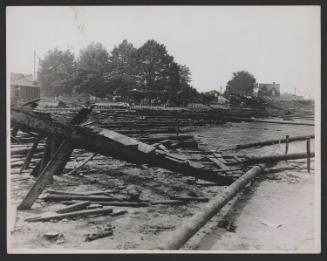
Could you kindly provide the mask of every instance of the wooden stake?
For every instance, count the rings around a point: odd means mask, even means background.
[[[307,143],[306,141],[307,147],[306,145],[307,149],[307,170],[309,174],[310,172],[310,159],[311,161],[310,157],[310,153],[311,155],[310,150],[310,139],[307,139]]]
[[[285,155],[287,155],[289,146],[289,135],[286,135],[285,142]]]

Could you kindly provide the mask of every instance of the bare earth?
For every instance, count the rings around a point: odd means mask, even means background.
[[[317,241],[315,227],[315,178],[314,169],[307,173],[305,160],[278,163],[273,169],[289,168],[275,173],[266,173],[257,178],[253,184],[226,206],[184,246],[182,250],[215,251],[311,252],[316,251]],[[118,217],[103,216],[47,222],[28,223],[23,219],[63,208],[64,204],[44,202],[39,199],[30,211],[17,211],[16,221],[9,234],[11,238],[10,252],[46,251],[93,250],[103,251],[112,250],[154,250],[177,227],[198,211],[204,203],[190,203],[186,205],[157,205],[139,208],[125,208],[111,207],[115,210],[124,209],[129,213]],[[210,198],[221,192],[223,188],[218,186],[205,186],[194,183],[193,178],[185,177],[162,169],[142,167],[103,157],[98,155],[76,176],[63,175],[55,179],[50,188],[77,192],[97,190],[117,189],[123,197],[127,185],[134,184],[142,191],[141,199],[162,200],[173,194],[204,196]],[[293,135],[302,135],[314,133],[314,128],[309,126],[295,126],[259,123],[228,123],[224,125],[202,128],[194,133],[206,149],[222,149],[239,144]],[[13,211],[35,181],[28,173],[17,174],[18,169],[12,169],[11,180],[11,204]],[[108,223],[113,226],[114,235],[89,242],[84,241],[87,234]],[[283,144],[258,149],[244,150],[238,153],[257,155],[283,154],[285,149]],[[289,153],[305,152],[306,146],[305,142],[290,143]],[[218,220],[227,219],[236,227],[234,232],[218,227]],[[44,234],[51,231],[62,233],[63,239],[52,241],[44,238]],[[68,168],[74,167],[77,163],[73,161],[69,163]],[[314,140],[310,144],[314,151]],[[310,165],[314,168],[314,159]]]

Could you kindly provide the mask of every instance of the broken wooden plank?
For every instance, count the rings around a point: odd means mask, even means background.
[[[93,153],[92,155],[87,158],[78,166],[69,172],[68,171],[67,175],[71,175],[78,171],[79,170],[87,163],[91,160],[93,159],[93,158],[96,154],[97,153]]]
[[[209,201],[209,199],[205,197],[194,197],[178,196],[171,196],[169,197],[173,200],[188,201],[194,201],[205,202]]]
[[[41,199],[45,200],[43,201],[56,201],[75,200],[79,200],[96,201],[116,201],[119,199],[112,197],[103,196],[91,195],[73,195],[69,194],[71,195],[47,195]]]
[[[56,213],[57,213],[61,214],[70,212],[83,209],[89,205],[90,205],[91,202],[89,201],[81,201],[83,202],[79,202],[68,206],[69,207],[62,208],[56,211]]]
[[[223,154],[219,153],[216,152],[216,154],[214,151],[213,155],[222,162],[222,163],[227,164],[227,161],[223,158],[226,157],[221,155]],[[229,156],[232,157],[234,156]]]
[[[173,204],[185,204],[185,201],[177,200],[157,200],[155,201],[150,201],[148,202],[152,205],[157,205],[161,204],[165,205],[168,204],[166,205]]]
[[[24,199],[18,207],[19,210],[30,209],[34,202],[41,193],[49,183],[54,175],[62,171],[71,154],[73,150],[72,144],[68,141],[64,141],[57,150],[57,151],[53,157],[50,161],[42,171],[33,186]]]
[[[110,202],[106,201],[97,201],[97,205],[98,204],[105,206],[111,206],[128,207],[147,207],[150,205],[146,202],[130,202],[114,201]]]
[[[116,190],[106,190],[90,191],[76,192],[64,191],[49,189],[48,188],[46,192],[51,194],[68,195],[84,196],[91,195],[101,195],[105,194],[114,193],[118,191]]]
[[[208,157],[211,161],[215,163],[219,168],[225,171],[231,170],[230,169],[230,168],[224,164],[221,160],[213,157]]]
[[[58,220],[66,218],[83,217],[85,217],[91,215],[102,215],[109,214],[113,212],[112,208],[102,208],[102,209],[82,210],[68,213],[60,214],[53,214],[45,216],[42,217],[42,216],[30,218],[25,219],[25,221],[30,222],[47,221],[52,220]]]

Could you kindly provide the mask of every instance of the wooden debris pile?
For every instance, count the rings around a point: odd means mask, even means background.
[[[286,153],[282,155],[251,157],[243,154],[218,151],[207,151],[199,150],[192,135],[180,134],[180,127],[200,123],[202,115],[198,115],[198,120],[191,123],[188,112],[176,122],[169,113],[156,122],[157,116],[153,116],[148,112],[147,119],[153,119],[149,123],[131,120],[136,115],[131,115],[130,121],[126,121],[126,115],[118,120],[120,114],[130,113],[119,111],[116,119],[99,127],[92,123],[87,122],[89,116],[92,112],[92,107],[81,109],[69,122],[54,120],[49,114],[24,108],[12,108],[11,115],[12,135],[11,166],[21,166],[20,174],[33,167],[30,174],[37,178],[31,189],[18,207],[19,210],[29,210],[47,186],[51,184],[54,176],[59,176],[64,172],[66,165],[70,160],[74,151],[83,150],[91,154],[81,157],[78,166],[70,170],[65,174],[73,176],[99,155],[116,159],[140,166],[145,164],[151,167],[158,167],[183,176],[193,177],[195,183],[206,182],[214,185],[227,186],[226,195],[218,199],[218,197],[211,199],[206,197],[186,195],[171,195],[167,200],[140,199],[140,191],[134,188],[125,188],[125,197],[115,190],[85,191],[81,193],[48,189],[42,200],[48,202],[58,202],[67,205],[54,213],[25,219],[29,222],[47,221],[98,215],[105,215],[116,216],[126,214],[126,210],[113,211],[113,207],[121,207],[125,208],[136,207],[142,208],[157,205],[183,205],[193,202],[208,202],[208,209],[191,222],[196,229],[181,228],[181,235],[173,242],[169,242],[161,248],[172,249],[178,248],[237,193],[252,179],[258,175],[269,164],[284,160],[301,159],[307,159],[308,171],[310,170],[310,158],[314,157],[314,153],[310,151],[310,141],[315,135],[296,137],[287,137],[277,142],[286,144]],[[288,143],[301,140],[307,140],[307,153],[287,154]],[[108,223],[108,227],[104,227],[86,236],[86,242],[113,234],[113,230]],[[230,150],[277,144],[276,140],[255,143],[238,145]],[[168,132],[161,127],[176,127],[174,135]],[[153,136],[153,130],[160,129],[160,135]],[[123,135],[124,130],[129,130],[132,137]],[[216,121],[210,123],[222,123],[221,119]]]

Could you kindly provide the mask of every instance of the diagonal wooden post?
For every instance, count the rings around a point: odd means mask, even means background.
[[[22,167],[21,166],[20,173],[21,173],[26,169],[27,169],[32,159],[38,145],[38,144],[43,137],[41,136],[39,136],[34,142],[31,149],[30,150],[27,155]]]
[[[31,189],[26,196],[17,209],[22,210],[30,209],[34,202],[42,192],[47,185],[51,182],[53,175],[57,174],[63,170],[67,162],[68,161],[73,150],[73,146],[71,142],[67,141],[63,141],[52,158],[41,172],[38,178]]]

